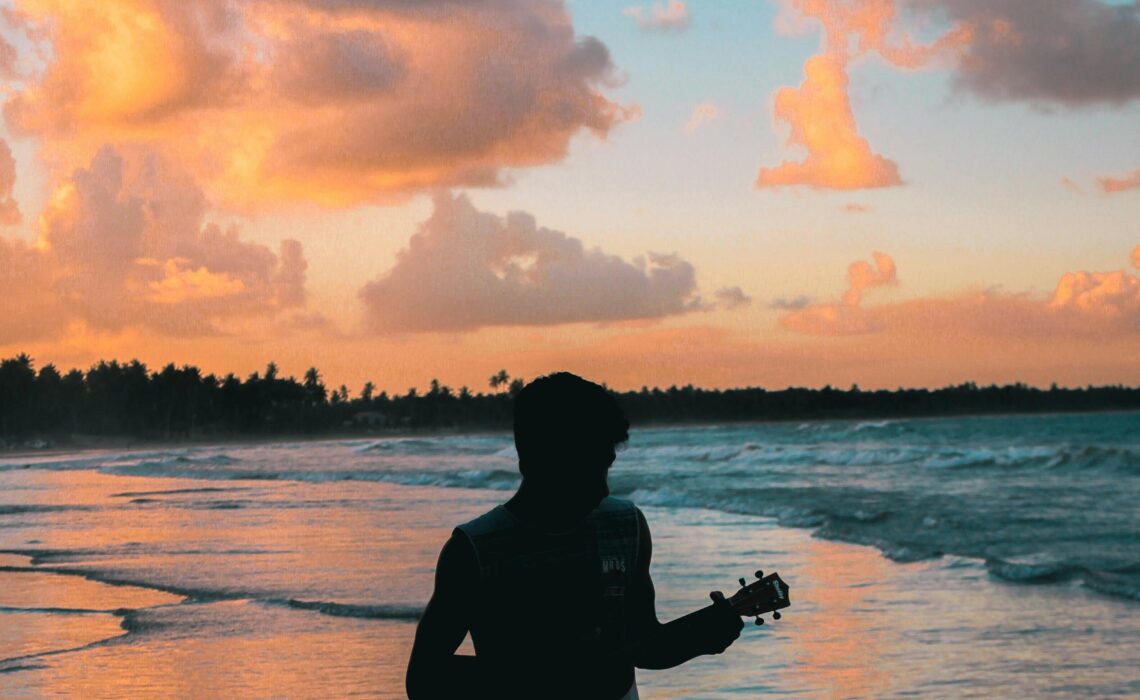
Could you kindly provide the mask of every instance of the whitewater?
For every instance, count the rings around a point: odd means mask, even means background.
[[[753,631],[727,654],[670,671],[638,674],[644,697],[745,697],[759,695],[984,697],[1002,694],[1126,696],[1140,691],[1140,440],[1138,413],[737,424],[634,429],[610,473],[611,492],[641,505],[654,531],[659,612],[665,620],[702,605],[713,588],[732,592],[737,575],[776,567],[792,587],[796,605],[783,621]],[[516,457],[508,433],[210,445],[0,458],[0,696],[181,697],[189,695],[398,697],[415,621],[430,594],[434,559],[452,526],[504,500],[517,485]]]

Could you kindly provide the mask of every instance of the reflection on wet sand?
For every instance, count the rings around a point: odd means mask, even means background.
[[[30,469],[0,472],[0,494],[14,515],[0,516],[0,697],[400,697],[416,616],[430,594],[436,557],[452,526],[501,501],[502,492],[362,482],[307,483],[246,480],[214,482]],[[778,527],[770,519],[697,509],[644,507],[655,538],[653,570],[661,619],[671,619],[707,604],[709,590],[733,591],[736,578],[760,568],[779,571],[792,587],[793,606],[779,622],[749,628],[728,652],[667,671],[638,671],[638,682],[646,698],[744,698],[770,694],[818,697],[1104,696],[1109,689],[1139,695],[1140,634],[1131,604],[1057,586],[1023,587],[992,583],[980,562],[949,558],[900,566],[871,548],[813,539],[807,531]],[[48,612],[52,608],[106,612]]]
[[[793,592],[796,634],[790,636],[792,661],[783,672],[793,677],[793,684],[813,689],[825,697],[881,697],[890,686],[889,671],[882,665],[881,632],[876,627],[872,603],[891,563],[863,549],[817,539],[805,539],[795,576],[797,587]]]

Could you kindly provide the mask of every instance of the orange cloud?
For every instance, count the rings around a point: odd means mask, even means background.
[[[1068,272],[1062,276],[1049,303],[1049,308],[1067,308],[1089,313],[1117,316],[1127,315],[1140,319],[1140,279],[1123,270],[1108,272]]]
[[[1140,245],[1137,245],[1132,251],[1131,255],[1131,259],[1132,263],[1135,268],[1140,269]]]
[[[17,202],[12,198],[12,194],[16,179],[16,164],[6,140],[0,139],[0,225],[12,225],[20,222],[22,218]]]
[[[147,283],[149,293],[145,298],[149,301],[159,304],[175,305],[194,300],[230,297],[239,295],[246,289],[243,282],[224,273],[215,273],[203,266],[192,268],[187,260],[180,258],[173,258],[160,265],[163,267],[162,278]],[[146,264],[152,261],[136,260],[140,264]]]
[[[917,299],[872,307],[860,306],[862,290],[882,284],[892,284],[895,277],[894,265],[879,261],[878,270],[865,263],[854,263],[849,270],[851,285],[842,303],[813,304],[784,316],[779,323],[790,330],[813,335],[845,335],[881,333],[899,341],[913,344],[920,339],[980,343],[995,339],[1023,342],[1044,342],[1078,338],[1100,340],[1130,338],[1140,333],[1140,278],[1123,270],[1104,272],[1070,272],[1062,276],[1049,299],[1039,299],[1026,294],[991,292],[966,294],[954,297]]]
[[[39,220],[40,238],[34,247],[0,237],[0,293],[18,309],[0,320],[0,343],[61,334],[74,322],[96,331],[141,327],[181,336],[219,333],[227,320],[268,319],[304,303],[305,263],[299,242],[286,240],[279,256],[264,246],[242,241],[236,229],[225,230],[205,222],[207,204],[202,192],[187,176],[152,154],[104,148],[87,167],[78,168],[58,185]]]
[[[1122,178],[1110,177],[1101,177],[1096,179],[1103,192],[1110,194],[1117,193],[1132,189],[1140,188],[1140,168]]]
[[[886,187],[902,184],[897,165],[892,161],[873,152],[868,141],[859,135],[846,90],[848,82],[844,62],[832,54],[811,57],[805,65],[805,80],[798,89],[784,88],[777,92],[775,100],[776,119],[790,124],[788,143],[806,148],[808,155],[803,162],[786,161],[773,168],[761,167],[756,183],[757,188],[798,185],[822,189],[856,189]]]
[[[897,269],[892,257],[884,253],[873,251],[874,265],[862,260],[851,263],[848,269],[849,285],[840,302],[830,302],[781,307],[792,308],[791,312],[782,317],[780,323],[786,328],[799,332],[814,335],[853,335],[878,331],[882,327],[860,306],[866,289],[897,284]]]
[[[697,293],[694,266],[675,255],[652,253],[629,262],[596,248],[587,250],[581,241],[560,232],[538,226],[531,214],[511,211],[505,218],[476,210],[465,196],[436,195],[434,212],[399,254],[395,266],[360,290],[370,328],[387,332],[465,331],[487,326],[541,326],[567,323],[659,318],[712,308]],[[717,295],[724,308],[743,305],[748,299],[739,289],[728,289]]]
[[[897,272],[895,263],[889,255],[874,250],[872,254],[875,262],[875,267],[865,261],[861,260],[853,262],[848,268],[849,288],[843,297],[843,302],[848,305],[855,306],[859,305],[862,299],[863,291],[869,288],[897,284]]]
[[[216,198],[238,206],[304,200],[330,205],[393,201],[438,185],[500,185],[504,170],[562,160],[572,137],[585,129],[601,137],[632,112],[601,95],[613,72],[607,48],[594,38],[577,36],[562,3],[506,0],[462,4],[440,0],[400,3],[240,0],[116,0],[79,4],[57,0],[19,0],[17,14],[30,37],[37,38],[46,65],[5,105],[5,116],[15,132],[44,138],[45,155],[64,173],[85,163],[105,142],[142,144],[185,166]]]
[[[804,63],[805,79],[799,88],[781,88],[775,95],[775,119],[789,125],[788,145],[806,148],[807,156],[803,161],[785,161],[774,167],[761,167],[755,185],[759,188],[790,186],[847,190],[896,186],[903,184],[897,164],[874,151],[868,141],[859,133],[848,95],[848,64],[855,58],[874,52],[896,66],[914,69],[962,47],[972,40],[973,32],[968,24],[958,24],[930,44],[916,43],[908,34],[897,32],[898,12],[896,0],[785,0],[778,27],[794,30],[805,18],[818,22],[823,30],[823,50]]]

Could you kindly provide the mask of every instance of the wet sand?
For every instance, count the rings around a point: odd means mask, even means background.
[[[318,483],[197,480],[22,469],[0,474],[0,598],[0,695],[7,697],[400,697],[416,617],[430,593],[435,558],[451,527],[502,500],[503,492],[359,482]],[[734,591],[736,578],[759,568],[779,571],[792,587],[793,606],[779,622],[747,627],[740,641],[723,655],[703,658],[675,670],[638,672],[639,685],[645,698],[737,698],[767,695],[814,697],[1059,697],[1140,694],[1140,630],[1132,603],[1060,586],[1018,586],[992,580],[978,561],[950,558],[907,564],[889,562],[876,549],[816,539],[804,530],[779,527],[772,520],[696,509],[644,508],[655,537],[654,573],[661,619],[670,619],[707,603],[709,590]],[[535,613],[558,625],[557,604]]]

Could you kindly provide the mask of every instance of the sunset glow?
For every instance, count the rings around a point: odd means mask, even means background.
[[[207,372],[248,374],[275,361],[287,376],[317,365],[328,383],[358,393],[366,380],[391,392],[439,381],[480,391],[501,367],[522,378],[567,368],[623,389],[657,385],[943,386],[954,382],[1140,383],[1140,5],[1102,0],[1059,3],[926,0],[760,0],[756,3],[485,0],[470,3],[341,1],[5,0],[0,25],[0,74],[4,82],[0,156],[0,356],[28,353],[38,366],[86,367],[102,358],[197,365]]]

